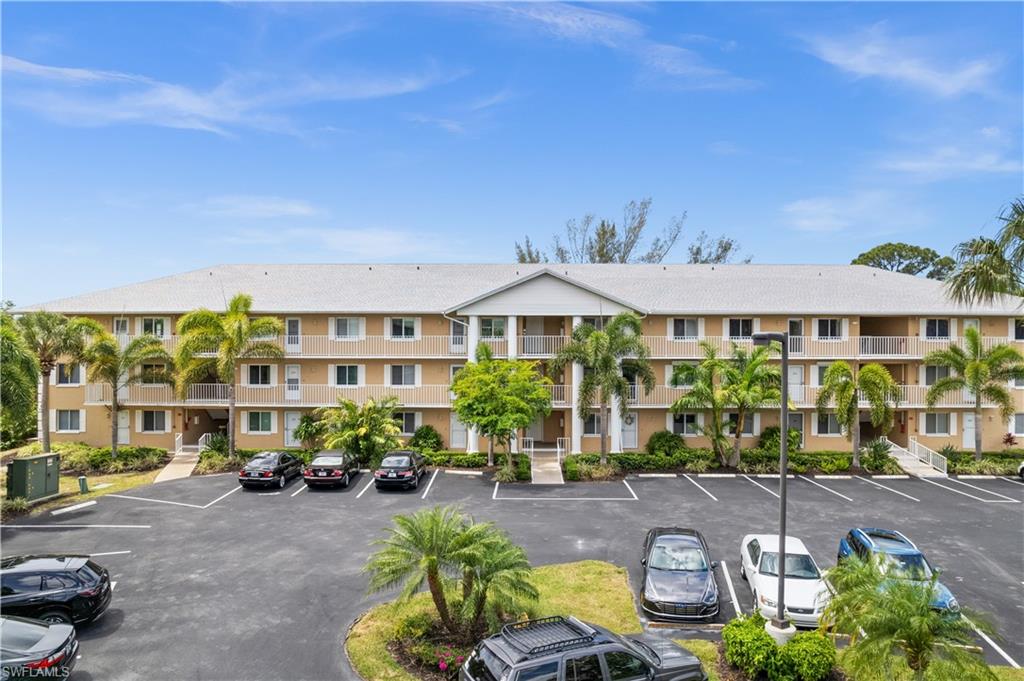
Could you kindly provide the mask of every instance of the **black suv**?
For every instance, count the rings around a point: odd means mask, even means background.
[[[571,617],[556,616],[506,625],[496,634],[482,641],[469,656],[460,670],[460,681],[705,681],[707,677],[698,659],[687,650],[670,641],[646,635],[620,636],[598,626],[585,623]]]
[[[72,624],[89,622],[103,614],[110,604],[113,595],[108,571],[92,561],[85,555],[30,555],[4,558],[0,563],[0,608],[4,615],[14,615],[42,620],[49,623]]]

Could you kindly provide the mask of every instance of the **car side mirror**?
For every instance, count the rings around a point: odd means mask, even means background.
[[[944,570],[943,566],[937,565],[933,565],[932,568],[935,573],[942,573]]]
[[[647,677],[648,681],[654,681],[655,677],[655,670],[651,668],[647,668]]]
[[[711,566],[712,569],[717,569],[719,566],[719,561],[712,561]]]
[[[647,559],[646,557],[642,557],[640,563],[641,561],[641,565],[646,566],[647,564]]]

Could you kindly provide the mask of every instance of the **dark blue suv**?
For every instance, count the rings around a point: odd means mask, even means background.
[[[905,536],[898,531],[874,528],[854,528],[840,541],[837,560],[841,561],[851,555],[856,555],[865,561],[874,556],[878,556],[882,559],[883,567],[888,568],[891,576],[922,582],[931,581],[936,573],[921,551]],[[959,612],[959,604],[950,591],[941,582],[935,581],[935,595],[932,605],[936,609],[954,612]]]

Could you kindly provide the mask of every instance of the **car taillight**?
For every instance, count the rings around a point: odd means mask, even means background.
[[[241,476],[245,476],[246,475],[246,471],[247,470],[243,469],[239,471],[239,475]]]
[[[54,666],[64,659],[65,653],[62,651],[54,655],[35,662],[26,663],[24,666],[30,669],[46,669]]]
[[[80,591],[78,592],[82,596],[90,597],[95,596],[99,594],[102,586],[98,584],[94,586]]]
[[[399,475],[407,477],[413,475],[413,471],[409,470],[410,471],[401,471]]]
[[[331,473],[332,476],[340,476],[342,475],[342,471],[338,469],[334,469]]]
[[[273,473],[272,471],[266,471],[263,473],[263,477],[272,477]]]

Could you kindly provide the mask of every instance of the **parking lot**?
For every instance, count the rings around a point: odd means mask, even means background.
[[[99,498],[98,503],[76,511],[16,521],[2,528],[4,553],[89,552],[111,572],[116,584],[112,608],[100,621],[81,630],[82,658],[73,679],[354,679],[341,648],[345,630],[362,610],[392,595],[366,596],[363,564],[393,515],[435,504],[458,504],[479,520],[494,520],[526,548],[534,564],[600,558],[627,567],[635,590],[640,578],[640,547],[646,529],[660,524],[698,527],[708,538],[723,595],[722,620],[752,609],[751,595],[738,573],[739,542],[745,533],[773,531],[777,526],[777,476],[706,476],[632,477],[624,481],[541,486],[495,483],[483,476],[436,471],[414,492],[377,492],[367,474],[360,474],[347,489],[308,491],[300,480],[271,491],[240,490],[232,473],[174,481]],[[1012,478],[942,479],[795,476],[789,480],[789,533],[803,539],[822,569],[834,565],[838,540],[852,526],[899,528],[923,549],[963,606],[990,613],[1002,639],[991,642],[979,641],[991,663],[1024,662],[1024,485]]]

